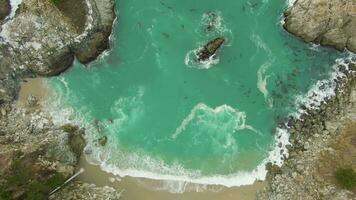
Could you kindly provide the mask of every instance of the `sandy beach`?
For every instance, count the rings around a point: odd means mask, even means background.
[[[76,179],[86,182],[95,184],[99,186],[110,186],[120,191],[123,191],[122,196],[122,200],[194,200],[222,200],[220,199],[229,200],[254,200],[256,192],[265,186],[265,182],[260,181],[256,182],[252,185],[228,188],[220,186],[211,186],[208,188],[198,192],[171,193],[166,190],[158,190],[162,185],[160,181],[153,181],[151,180],[127,177],[117,179],[117,177],[103,171],[97,166],[88,163],[84,157],[82,157],[78,166],[78,171],[81,167],[86,171]]]

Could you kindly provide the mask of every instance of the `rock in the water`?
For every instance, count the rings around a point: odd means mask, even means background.
[[[0,0],[0,20],[3,20],[6,16],[10,14],[11,9],[10,5],[9,0]]]
[[[108,138],[105,136],[104,136],[100,138],[99,139],[98,141],[101,146],[105,146],[107,142]]]
[[[197,55],[198,57],[198,61],[202,62],[207,60],[216,53],[216,52],[222,45],[225,41],[225,39],[221,37],[219,37],[212,40],[205,45],[204,46],[198,53]]]
[[[298,0],[294,5],[285,12],[285,22],[284,26],[286,30],[308,42],[313,42],[327,46],[332,46],[340,50],[347,49],[356,53],[356,10],[355,12],[356,5],[356,1],[342,0]]]

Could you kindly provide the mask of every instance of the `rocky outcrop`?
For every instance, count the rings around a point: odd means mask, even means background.
[[[107,186],[103,187],[98,187],[92,184],[85,183],[77,181],[69,185],[60,192],[55,194],[48,199],[53,200],[88,200],[92,199],[99,200],[119,200],[121,196],[121,193],[112,188]]]
[[[1,106],[0,128],[0,195],[6,196],[10,199],[44,199],[46,194],[64,182],[66,178],[72,175],[85,145],[84,137],[85,131],[73,125],[71,129],[61,127],[56,127],[52,122],[51,117],[41,110],[40,106],[34,98],[30,96],[28,100],[26,108],[17,108],[14,106]]]
[[[14,17],[4,22],[0,27],[0,199],[46,199],[50,191],[61,184],[73,174],[79,158],[85,145],[85,141],[83,137],[85,130],[69,124],[62,126],[54,124],[49,114],[42,110],[35,98],[31,97],[24,108],[19,108],[14,102],[18,95],[21,80],[28,77],[57,75],[71,66],[76,55],[81,62],[88,63],[94,59],[109,46],[109,37],[114,19],[114,0],[85,0],[71,1],[63,0],[58,4],[48,0],[23,0]],[[86,199],[93,199],[86,195],[92,194],[105,199],[117,199],[113,189],[101,188],[85,185],[83,186],[74,186],[73,192],[82,192],[86,194],[79,194]],[[0,10],[3,6],[4,1],[0,0]],[[75,4],[72,9],[69,4]]]
[[[11,9],[10,5],[9,0],[0,0],[0,21],[4,19],[4,18],[10,14]]]
[[[0,35],[2,39],[1,45],[5,45],[9,47],[4,49],[1,54],[17,62],[13,67],[14,70],[31,72],[34,74],[45,75],[55,75],[63,71],[71,65],[76,53],[80,62],[86,63],[90,62],[103,51],[109,47],[108,40],[114,18],[114,3],[110,0],[101,1],[95,0],[82,1],[87,7],[88,13],[85,28],[82,32],[78,33],[82,28],[78,27],[78,22],[69,18],[76,16],[71,12],[73,16],[68,13],[61,10],[48,0],[24,0],[15,18],[9,21],[3,25]]]
[[[92,28],[88,30],[87,37],[79,44],[74,48],[75,55],[77,59],[81,62],[85,64],[90,62],[94,60],[104,51],[109,48],[109,37],[112,31],[112,28],[115,17],[114,6],[114,1],[110,0],[100,1],[102,0],[91,0],[88,2],[92,2],[92,17],[93,21],[92,24]]]
[[[16,85],[9,87],[5,86],[8,80],[12,78],[15,82],[20,78],[40,75],[41,76],[51,76],[56,75],[64,71],[72,65],[75,55],[81,63],[88,63],[92,61],[101,53],[109,47],[109,39],[112,29],[112,25],[115,17],[113,0],[86,0],[76,1],[77,7],[82,9],[77,12],[70,7],[70,1],[61,1],[66,3],[65,5],[59,4],[57,5],[48,0],[24,0],[21,5],[14,18],[2,25],[0,35],[0,71],[0,83],[3,90],[4,96],[0,96],[0,101],[9,101],[17,97],[12,94],[18,93],[10,89],[17,89]]]
[[[304,113],[299,119],[292,118],[288,123],[289,127],[291,147],[289,145],[289,156],[281,168],[269,164],[267,168],[269,171],[267,176],[268,184],[266,188],[257,195],[257,200],[263,200],[267,199],[272,200],[297,199],[309,200],[320,199],[328,199],[343,200],[356,198],[356,192],[343,189],[335,183],[334,173],[339,167],[348,166],[352,166],[356,171],[355,158],[352,154],[356,148],[356,144],[351,141],[356,139],[356,136],[354,132],[356,111],[356,65],[354,60],[354,63],[348,62],[349,71],[345,70],[345,66],[339,66],[341,71],[344,71],[346,76],[335,80],[338,86],[335,90],[336,96],[329,99],[316,110],[312,110],[306,109]],[[346,132],[349,123],[354,124],[353,128]]]
[[[326,46],[331,46],[341,50],[345,48],[355,53],[356,53],[356,1],[351,0],[297,0],[294,5],[285,12],[285,22],[284,26],[286,30],[308,42],[312,42]]]
[[[203,62],[209,60],[210,58],[210,57],[214,56],[216,52],[222,45],[225,41],[225,39],[221,37],[219,37],[210,41],[205,45],[198,51],[197,56],[199,62]]]

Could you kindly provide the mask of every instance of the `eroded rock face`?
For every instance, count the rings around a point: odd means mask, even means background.
[[[110,34],[113,21],[115,17],[114,10],[114,2],[110,0],[99,1],[95,0],[82,1],[82,5],[87,6],[87,9],[81,10],[87,12],[86,20],[73,19],[76,18],[75,11],[69,10],[60,10],[66,8],[59,8],[54,4],[47,0],[24,0],[18,12],[14,18],[3,25],[0,34],[0,45],[7,46],[0,52],[0,56],[6,57],[15,62],[11,67],[16,70],[29,72],[38,75],[47,76],[56,75],[64,71],[72,64],[76,53],[80,62],[87,63],[94,60],[98,55],[109,47],[108,38]],[[83,13],[78,11],[79,18],[83,18]]]
[[[198,57],[198,61],[202,62],[205,61],[210,60],[208,59],[216,53],[216,52],[222,45],[225,41],[225,39],[221,37],[219,37],[212,40],[205,45],[204,46],[198,53],[197,55]]]
[[[335,180],[334,173],[339,167],[350,166],[356,169],[355,158],[356,145],[352,141],[355,136],[355,132],[356,122],[354,117],[356,113],[356,79],[355,66],[356,59],[352,63],[349,59],[347,62],[350,71],[344,70],[346,66],[338,66],[345,75],[341,79],[334,80],[337,85],[334,96],[329,99],[316,110],[305,108],[305,113],[299,118],[291,118],[288,124],[290,136],[289,140],[291,144],[288,149],[289,156],[281,167],[277,167],[269,164],[265,167],[268,171],[267,178],[268,183],[264,190],[259,192],[257,196],[257,200],[274,200],[297,199],[309,200],[322,199],[335,199],[340,200],[355,199],[356,195],[355,191],[347,191],[335,184]]]
[[[298,0],[294,5],[285,12],[285,22],[284,26],[286,30],[308,42],[314,42],[322,45],[335,47],[340,50],[346,48],[356,54],[356,1],[352,0]]]
[[[0,0],[0,21],[2,20],[10,13],[11,9],[10,5],[9,0]]]
[[[60,74],[72,65],[75,55],[81,63],[88,63],[94,60],[104,51],[109,47],[109,38],[115,16],[113,0],[79,0],[74,3],[77,7],[81,7],[80,12],[75,12],[75,9],[70,7],[71,1],[63,1],[63,4],[56,5],[48,0],[23,0],[23,1],[14,18],[2,25],[0,29],[0,93],[5,94],[0,96],[0,101],[8,102],[16,98],[18,86],[16,83],[20,78],[38,76],[51,76]],[[15,82],[8,87],[6,82],[13,79]]]
[[[71,66],[75,56],[81,54],[79,60],[85,63],[92,61],[103,51],[109,47],[108,43],[114,17],[114,0],[77,0],[74,4],[80,7],[84,5],[87,7],[79,12],[81,18],[76,18],[75,8],[68,7],[71,1],[65,0],[67,4],[60,7],[49,0],[23,0],[14,17],[4,22],[0,27],[0,198],[11,199],[45,199],[50,191],[64,182],[66,178],[72,175],[85,145],[85,141],[83,137],[84,129],[71,125],[62,126],[53,123],[50,114],[43,110],[37,102],[31,100],[22,108],[18,108],[14,101],[18,95],[21,78],[57,75]],[[87,192],[94,195],[102,195],[104,199],[113,196],[116,191],[112,191],[113,195],[103,194],[100,188],[86,185],[72,190]],[[3,6],[8,1],[0,0],[0,10]],[[101,33],[100,39],[94,36]],[[85,11],[85,16],[83,21],[83,11]],[[89,191],[92,187],[96,191]]]

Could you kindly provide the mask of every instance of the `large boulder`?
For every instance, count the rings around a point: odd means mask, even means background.
[[[326,46],[331,46],[337,49],[342,50],[346,48],[356,54],[356,1],[344,0],[299,0],[285,12],[285,21],[284,28],[291,33],[299,37],[307,42],[312,42]]]
[[[199,50],[197,54],[198,60],[199,62],[203,62],[209,60],[216,52],[222,45],[225,41],[225,39],[221,37],[218,37],[208,42],[204,47]]]

